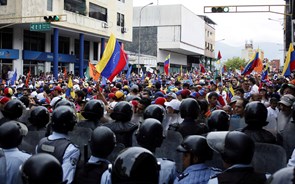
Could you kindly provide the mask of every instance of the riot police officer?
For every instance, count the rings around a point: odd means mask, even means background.
[[[273,134],[262,128],[268,124],[267,120],[266,122],[268,111],[267,113],[267,109],[263,103],[257,102],[251,102],[246,105],[245,110],[245,122],[247,126],[241,130],[243,132],[249,136],[251,137],[254,142],[269,143],[276,143],[276,139],[273,135]]]
[[[24,107],[22,102],[16,99],[12,100],[11,100],[6,103],[3,110],[1,110],[4,117],[0,119],[0,125],[1,125],[6,122],[10,120],[18,120],[18,118],[22,115]]]
[[[164,138],[163,133],[163,128],[161,124],[157,119],[149,118],[144,120],[144,121],[140,126],[136,134],[137,141],[139,145],[147,149],[153,153],[155,153],[156,148],[160,147],[162,144]],[[159,181],[159,184],[164,184],[173,183],[174,180],[177,174],[176,170],[176,166],[175,162],[172,161],[165,158],[157,158],[157,161],[160,162],[161,166]]]
[[[31,125],[27,127],[29,131],[33,131],[46,130],[45,126],[49,123],[50,115],[48,109],[42,106],[38,106],[34,108],[33,108],[30,113],[30,117],[28,119],[29,123],[31,123]]]
[[[208,119],[208,126],[210,131],[228,131],[229,127],[229,122],[230,118],[228,114],[225,111],[221,110],[217,110],[213,111]]]
[[[252,160],[254,153],[255,146],[253,140],[249,136],[244,133],[237,131],[233,131],[229,132],[225,131],[221,131],[219,132],[210,132],[207,136],[207,141],[209,146],[215,151],[221,155],[223,162],[224,166],[226,170],[219,174],[218,174],[213,178],[209,180],[209,184],[221,183],[234,184],[239,183],[243,180],[243,183],[247,183],[264,184],[266,178],[265,174],[255,172],[253,167],[250,164]]]
[[[88,128],[90,128],[93,130],[97,127],[101,125],[100,120],[104,115],[104,107],[105,109],[103,102],[100,100],[91,100],[87,102],[81,114],[87,120],[83,120],[78,123],[77,126]]]
[[[79,160],[80,155],[80,151],[77,146],[74,145],[68,138],[68,132],[73,130],[76,123],[76,115],[74,109],[70,107],[66,106],[60,106],[55,108],[52,114],[52,120],[51,125],[54,132],[49,136],[41,139],[37,147],[37,153],[48,153],[56,157],[62,165],[63,171],[63,180],[67,180],[68,183],[72,183],[74,176],[77,164]]]
[[[208,128],[205,124],[201,123],[198,123],[196,120],[198,117],[200,113],[200,107],[197,101],[196,100],[191,98],[187,98],[182,101],[179,108],[181,117],[182,118],[184,119],[182,123],[179,126],[178,131],[182,134],[183,138],[184,138],[190,135],[200,135],[204,134],[208,132]]]
[[[191,135],[187,137],[186,137],[182,143],[178,146],[177,151],[182,152],[183,154],[183,167],[185,170],[179,175],[177,177],[174,182],[174,184],[199,183],[206,183],[209,181],[210,177],[218,173],[218,170],[213,168],[208,167],[204,162],[208,160],[212,159],[213,152],[208,145],[205,137],[197,135]]]
[[[74,183],[80,184],[84,184],[98,183],[101,179],[102,174],[107,170],[108,166],[108,165],[112,163],[106,159],[113,150],[114,150],[116,142],[116,138],[114,133],[107,127],[103,126],[100,126],[95,129],[92,133],[90,141],[90,147],[92,155],[91,156],[87,163],[85,164],[83,168],[77,170],[75,181]]]
[[[274,173],[267,181],[267,184],[294,184],[295,182],[295,168],[293,167],[285,167],[287,168],[283,168]]]
[[[158,164],[156,159],[152,153],[146,149],[138,147],[132,147],[128,148],[118,155],[112,167],[111,172],[111,178],[112,184],[125,183],[136,183],[153,184],[158,183],[159,179],[159,175],[160,165]]]
[[[62,184],[67,182],[63,182],[63,171],[61,166],[58,160],[53,156],[49,154],[44,153],[40,153],[32,156],[25,162],[21,168],[21,172],[22,178],[24,184],[35,184],[39,183],[46,184]]]
[[[21,183],[21,178],[18,172],[19,170],[20,165],[22,165],[30,156],[30,155],[21,151],[17,148],[20,144],[22,140],[23,136],[21,132],[21,128],[19,124],[15,121],[8,121],[0,126],[0,149],[0,163],[0,183],[9,184],[17,184]]]
[[[117,142],[120,143],[124,144],[125,147],[129,147],[132,146],[132,135],[134,131],[138,128],[138,125],[130,121],[132,117],[133,113],[131,104],[125,101],[119,101],[115,106],[112,113],[110,115],[111,118],[116,121],[104,124],[104,126],[106,126],[110,128],[116,135]]]
[[[163,106],[155,104],[152,104],[145,108],[143,115],[144,120],[145,119],[152,118],[156,119],[162,123],[165,117],[165,110]]]

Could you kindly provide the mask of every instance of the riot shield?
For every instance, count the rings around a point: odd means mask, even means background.
[[[165,139],[164,139],[162,144],[161,147],[156,149],[155,156],[158,158],[166,158],[174,161],[175,163],[176,161],[176,166],[178,171],[182,171],[182,153],[176,151],[177,147],[181,144],[183,140],[182,135],[178,132],[174,130],[168,130]]]
[[[282,139],[282,145],[285,150],[286,150],[287,158],[290,158],[294,149],[295,149],[295,124],[290,122],[286,125],[286,126],[284,130],[280,133],[280,135]]]
[[[41,139],[45,137],[45,133],[47,133],[43,130],[39,130],[41,131],[28,131],[27,135],[23,137],[22,143],[18,146],[19,149],[31,154],[35,154],[35,151],[36,147]]]
[[[124,144],[120,143],[117,143],[114,149],[111,153],[107,158],[107,160],[108,160],[112,163],[114,163],[115,160],[119,154],[124,148],[125,150],[125,148]]]
[[[87,162],[89,155],[91,155],[89,146],[88,145],[89,141],[91,137],[92,130],[90,128],[78,127],[76,126],[73,131],[69,132],[69,138],[75,145],[79,146],[80,152],[81,150],[81,154],[80,161],[83,162]]]
[[[252,162],[253,168],[254,166],[255,171],[264,173],[268,173],[272,174],[278,170],[284,167],[286,167],[287,162],[286,153],[283,147],[277,145],[265,143],[255,143],[255,150]]]

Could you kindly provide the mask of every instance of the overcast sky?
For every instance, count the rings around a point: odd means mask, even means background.
[[[225,39],[221,42],[234,46],[240,46],[244,44],[246,40],[253,40],[253,42],[272,42],[276,43],[283,44],[283,15],[272,13],[220,13],[216,14],[208,13],[204,14],[204,6],[227,5],[273,5],[278,4],[282,5],[285,4],[285,0],[157,0],[133,0],[134,6],[143,6],[151,2],[153,2],[156,6],[158,2],[160,6],[161,5],[174,4],[181,4],[192,11],[196,14],[201,15],[205,15],[211,18],[217,25],[215,26],[216,34],[216,40],[220,40]],[[270,10],[277,11],[283,13],[284,11],[282,7],[274,7]],[[267,20],[270,18],[275,20]]]

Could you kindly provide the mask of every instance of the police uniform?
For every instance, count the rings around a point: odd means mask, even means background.
[[[21,176],[19,172],[19,170],[20,166],[32,155],[30,155],[21,151],[20,152],[18,148],[13,148],[9,149],[3,149],[4,155],[5,155],[6,165],[6,182],[3,183],[8,184],[17,184],[22,183],[21,180]],[[4,181],[1,177],[0,179],[0,183],[2,183],[2,181]],[[3,164],[1,163],[0,163],[1,165]]]
[[[70,143],[69,143],[65,150],[64,149],[61,165],[62,163],[63,175],[63,179],[64,181],[67,180],[67,183],[72,183],[72,182],[74,178],[76,167],[79,160],[80,155],[80,151],[74,144]],[[53,132],[48,138],[44,138],[44,139],[48,139],[48,141],[51,141],[65,139],[69,140],[67,135],[55,132]],[[51,153],[43,149],[42,148],[42,144],[39,143],[38,147],[37,148],[37,154],[38,152],[42,152]]]
[[[101,180],[100,184],[111,184],[112,183],[111,180],[111,174],[109,170],[106,170],[103,174],[101,178]]]
[[[176,166],[175,162],[172,161],[164,158],[157,158],[157,161],[160,162],[161,170],[160,168],[159,184],[167,184],[172,183],[177,175]]]
[[[211,168],[209,167],[205,164],[201,163],[202,164],[195,164],[190,166],[185,169],[183,173],[182,173],[174,180],[174,184],[185,184],[189,183],[191,184],[195,183],[202,184],[207,184],[207,183],[212,176],[217,175],[215,174],[220,172],[216,169]]]
[[[261,174],[263,173],[258,173],[254,172],[254,168],[250,165],[240,164],[235,164],[221,173],[216,175],[209,180],[208,184],[216,184],[221,183],[231,184],[238,183],[241,181],[243,181],[243,183],[247,183],[264,184],[266,180],[269,175]]]

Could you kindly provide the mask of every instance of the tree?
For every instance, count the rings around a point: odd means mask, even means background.
[[[242,66],[245,67],[246,63],[246,61],[245,60],[238,57],[234,57],[231,59],[229,59],[225,62],[226,68],[231,69],[235,69],[240,70],[241,65]]]

